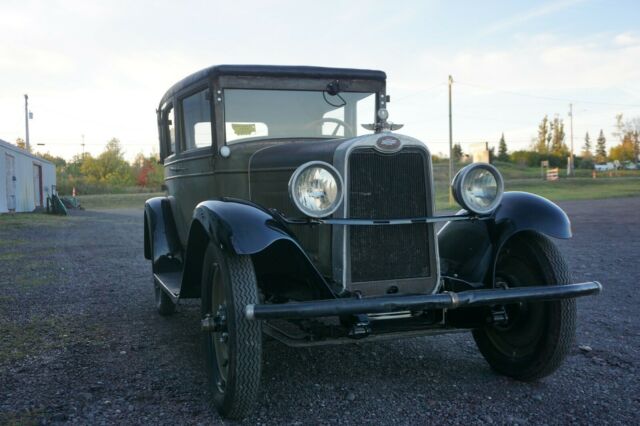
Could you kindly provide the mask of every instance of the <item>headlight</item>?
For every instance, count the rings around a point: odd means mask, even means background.
[[[289,182],[289,194],[291,199],[299,210],[307,216],[316,217],[324,217],[333,213],[341,203],[343,194],[343,184],[341,176],[334,167],[327,163],[318,161],[313,161],[302,165],[296,169]]]
[[[484,163],[476,163],[467,166],[460,170],[453,179],[452,186],[453,195],[457,202],[465,209],[477,214],[488,214],[494,211],[501,201],[504,189],[503,179],[500,173],[494,166]]]

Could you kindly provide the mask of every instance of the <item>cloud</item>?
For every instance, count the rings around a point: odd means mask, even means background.
[[[481,35],[487,35],[503,31],[515,27],[532,20],[558,12],[583,2],[585,0],[565,0],[563,1],[556,1],[544,4],[528,10],[522,13],[514,15],[503,20],[494,23],[481,31]]]
[[[631,32],[627,32],[616,35],[613,40],[614,44],[623,47],[639,45],[640,43],[640,37],[636,36]]]

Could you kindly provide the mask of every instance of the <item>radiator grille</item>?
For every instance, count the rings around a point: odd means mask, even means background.
[[[349,180],[348,188],[349,216],[353,218],[366,218],[383,219],[427,216],[428,189],[425,163],[426,159],[422,151],[415,149],[405,149],[395,154],[382,154],[372,149],[358,149],[349,156]],[[407,225],[375,226],[350,226],[350,236],[351,282],[363,282],[409,278],[427,277],[431,275],[428,244],[429,230],[427,223]]]

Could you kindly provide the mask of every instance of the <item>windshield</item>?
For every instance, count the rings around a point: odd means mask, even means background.
[[[252,139],[293,138],[329,138],[352,137],[371,132],[362,128],[360,124],[369,124],[375,122],[375,93],[341,92],[335,95],[320,91],[265,90],[228,89],[224,90],[225,107],[225,141],[231,144]]]

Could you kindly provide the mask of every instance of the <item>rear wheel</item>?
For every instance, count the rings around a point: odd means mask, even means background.
[[[249,414],[257,397],[261,371],[262,332],[259,322],[247,320],[244,315],[245,305],[258,303],[257,285],[253,266],[250,256],[241,256],[225,253],[216,245],[211,243],[206,250],[203,267],[201,301],[201,312],[203,324],[203,341],[205,362],[213,396],[214,405],[223,417],[239,419]]]
[[[505,306],[508,320],[506,324],[488,326],[473,331],[474,338],[481,353],[494,370],[507,376],[526,381],[535,380],[549,375],[559,367],[569,350],[575,334],[576,305],[574,298],[556,301],[513,304]],[[496,287],[516,287],[542,285],[567,284],[571,282],[570,275],[567,265],[557,247],[547,238],[537,233],[524,233],[515,237],[507,243],[498,260],[496,275]]]

